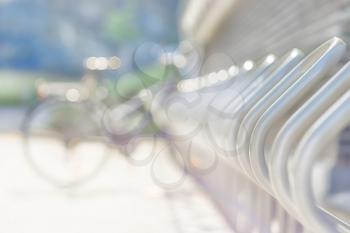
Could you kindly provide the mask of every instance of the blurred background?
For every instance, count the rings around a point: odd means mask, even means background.
[[[0,210],[0,232],[17,233],[30,232],[73,233],[80,232],[91,233],[104,232],[186,232],[213,227],[221,232],[228,231],[228,227],[213,205],[191,181],[182,182],[184,174],[169,163],[167,147],[157,140],[157,150],[147,138],[130,149],[131,158],[125,158],[120,148],[116,149],[96,135],[101,136],[94,127],[96,122],[90,115],[95,112],[101,113],[101,106],[112,106],[134,95],[145,85],[153,83],[152,79],[140,85],[140,80],[146,77],[158,77],[164,68],[159,62],[159,55],[173,50],[178,46],[179,36],[177,27],[179,2],[175,0],[79,0],[75,1],[61,0],[0,0]],[[166,154],[150,163],[147,156],[156,154]],[[174,183],[178,189],[166,189],[167,179]],[[90,180],[87,184],[75,186],[76,178],[82,177],[80,181]],[[102,172],[100,168],[110,157],[114,158]],[[212,226],[205,222],[208,215],[212,217]],[[73,105],[79,99],[90,103]],[[77,137],[86,137],[77,143]],[[202,219],[195,223],[189,219]],[[99,177],[93,177],[98,169]],[[119,87],[118,80],[124,80]],[[113,96],[104,102],[106,96]]]
[[[105,76],[109,79],[115,80],[126,74],[134,71],[135,67],[132,66],[132,57],[136,47],[143,43],[151,41],[166,46],[175,46],[178,41],[177,22],[177,14],[178,2],[170,0],[164,1],[149,0],[145,1],[122,1],[108,0],[100,2],[85,0],[74,2],[69,1],[21,0],[1,0],[0,5],[0,72],[1,88],[0,93],[1,119],[0,128],[7,129],[11,128],[17,119],[17,111],[20,107],[35,101],[35,80],[73,81],[78,81],[87,72],[83,62],[89,57],[110,57],[117,56],[122,63],[121,67]],[[149,53],[138,53],[138,61],[143,62],[144,66],[151,65]]]

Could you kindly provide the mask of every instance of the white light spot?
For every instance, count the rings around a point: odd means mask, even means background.
[[[266,58],[266,62],[269,63],[273,63],[274,62],[276,58],[273,54],[269,54]]]
[[[115,70],[121,67],[121,59],[118,57],[114,56],[110,58],[109,59],[109,68]]]
[[[227,71],[225,70],[220,70],[217,75],[217,79],[223,81],[227,79],[228,79],[229,76]]]
[[[295,50],[294,48],[291,54],[292,57],[296,57],[297,56],[301,53],[300,50],[299,50],[295,48]]]
[[[184,55],[180,54],[175,54],[173,58],[174,65],[178,68],[182,68],[186,65],[187,61],[186,57]]]
[[[80,96],[79,90],[78,90],[74,88],[70,89],[66,92],[66,97],[68,101],[75,102],[79,100]]]
[[[254,65],[253,61],[249,60],[248,60],[246,61],[245,61],[243,65],[243,69],[247,70],[247,71],[251,70],[254,66]]]
[[[211,72],[208,76],[208,81],[207,85],[209,85],[217,82],[218,81],[217,76],[217,75],[214,71],[212,74]]]
[[[238,67],[233,65],[233,66],[230,67],[228,71],[228,72],[230,76],[234,76],[238,74],[239,70]]]
[[[108,63],[109,63],[107,59],[108,58],[103,57],[99,57],[97,58],[96,59],[95,66],[97,70],[106,70],[108,67]]]
[[[92,70],[96,69],[96,57],[91,57],[87,58],[87,59],[85,63],[86,68],[90,70]]]

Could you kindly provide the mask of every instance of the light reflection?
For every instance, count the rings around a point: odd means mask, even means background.
[[[208,85],[216,83],[218,81],[217,77],[218,77],[217,73],[213,72],[209,74],[207,80],[208,78]]]
[[[227,71],[225,70],[220,70],[217,75],[217,79],[221,81],[227,80],[229,76]]]
[[[103,57],[100,57],[96,59],[95,64],[95,68],[98,70],[106,70],[108,67],[108,62],[107,58]]]
[[[173,57],[173,61],[174,65],[178,68],[182,68],[186,65],[187,61],[186,57],[184,55],[180,54],[175,54]]]
[[[194,78],[181,81],[177,84],[177,89],[182,92],[190,92],[198,90],[202,88],[208,87],[222,81],[228,80],[229,78],[234,76],[238,74],[239,70],[236,66],[232,65],[228,70],[223,69],[218,71],[219,72],[212,72],[208,74]],[[251,63],[247,63],[246,66],[247,69],[250,69]]]
[[[266,58],[266,62],[270,64],[271,63],[272,63],[276,60],[276,56],[272,54],[269,54]]]
[[[86,68],[92,70],[96,69],[95,68],[96,57],[90,57],[86,60],[85,64]]]
[[[249,60],[245,61],[243,65],[243,69],[247,70],[247,71],[251,70],[254,66],[254,62],[252,60]]]
[[[114,70],[120,68],[121,66],[121,59],[119,57],[115,56],[114,56],[110,58],[109,61],[109,68]]]
[[[238,74],[239,70],[240,69],[236,66],[234,65],[230,67],[228,71],[228,72],[230,76],[234,76]]]
[[[119,57],[115,56],[109,58],[105,57],[90,57],[86,59],[85,63],[85,67],[89,70],[105,70],[109,69],[112,70],[116,70],[120,68],[121,66],[121,60]]]
[[[67,100],[73,102],[77,102],[80,98],[80,94],[79,90],[75,89],[76,88],[72,88],[70,89],[66,92],[66,96]]]

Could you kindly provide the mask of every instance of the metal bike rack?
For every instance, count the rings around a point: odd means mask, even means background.
[[[156,100],[158,108],[152,112],[157,122],[161,118],[161,124],[171,136],[174,147],[178,149],[185,161],[184,168],[198,178],[220,207],[236,232],[349,232],[350,226],[350,179],[341,176],[350,168],[349,158],[342,156],[348,138],[347,127],[350,123],[349,116],[350,110],[349,103],[350,67],[349,63],[338,71],[339,64],[346,51],[346,43],[338,38],[333,38],[320,45],[305,57],[300,50],[294,49],[279,58],[270,54],[249,70],[239,67],[237,72],[230,76],[229,68],[200,77],[181,81],[177,85],[177,90]],[[212,164],[204,168],[195,167],[202,162]],[[194,162],[191,156],[197,156]]]

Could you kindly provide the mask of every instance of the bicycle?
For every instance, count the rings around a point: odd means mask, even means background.
[[[32,168],[43,179],[59,187],[73,187],[84,183],[98,174],[111,156],[111,150],[117,148],[127,159],[131,157],[136,141],[143,137],[152,138],[152,148],[155,148],[155,137],[161,137],[168,140],[153,121],[153,117],[149,108],[152,100],[152,95],[162,89],[163,85],[173,86],[178,76],[176,72],[165,73],[163,77],[152,77],[143,72],[142,86],[138,89],[133,86],[136,80],[128,80],[127,86],[131,90],[128,94],[109,101],[110,94],[100,78],[101,74],[95,70],[86,74],[80,82],[69,82],[43,83],[37,86],[38,101],[30,108],[25,117],[22,126],[25,157]],[[93,63],[90,58],[86,62],[87,68],[93,68]],[[161,63],[167,68],[174,67],[172,63]],[[139,162],[128,159],[134,164]],[[35,149],[39,144],[41,149]]]

